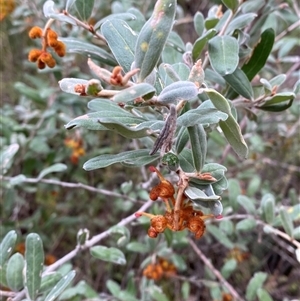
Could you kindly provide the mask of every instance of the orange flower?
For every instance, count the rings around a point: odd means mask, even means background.
[[[29,37],[33,39],[40,38],[42,39],[42,50],[34,49],[30,51],[28,56],[28,60],[32,62],[37,62],[37,66],[39,69],[43,69],[47,66],[51,68],[55,67],[56,63],[55,59],[52,56],[47,50],[48,47],[51,47],[56,52],[58,56],[63,57],[66,52],[66,47],[64,43],[60,41],[57,41],[58,37],[57,33],[50,28],[47,28],[46,32],[43,33],[43,31],[39,26],[34,26],[29,32]]]

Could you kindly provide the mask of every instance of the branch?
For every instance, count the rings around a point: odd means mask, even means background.
[[[73,258],[80,252],[84,249],[87,249],[93,246],[97,243],[110,235],[111,231],[111,229],[109,229],[99,234],[94,236],[89,240],[87,240],[85,244],[82,246],[77,245],[74,250],[73,250],[57,261],[51,265],[47,267],[43,273],[43,276],[49,273],[50,272],[54,271],[61,266],[69,261]],[[119,222],[116,226],[124,226],[130,223],[136,219],[136,218],[135,214],[132,214],[127,217]],[[153,201],[149,200],[141,206],[138,210],[139,211],[146,211],[153,203]],[[11,300],[14,301],[20,301],[25,295],[25,290],[24,290],[15,295],[15,297]]]
[[[104,189],[95,188],[95,187],[80,183],[64,182],[59,180],[49,179],[28,178],[27,178],[23,180],[23,183],[30,183],[34,184],[39,183],[43,183],[65,187],[72,188],[78,188],[87,190],[93,192],[99,193],[104,195],[123,198],[129,200],[133,202],[136,202],[136,200],[130,197],[129,196],[114,192]],[[8,181],[12,179],[14,177],[6,177],[0,176],[0,179]]]
[[[221,284],[225,286],[233,297],[237,300],[244,301],[244,300],[231,285],[232,284],[229,284],[221,274],[212,264],[209,260],[202,252],[198,247],[193,240],[189,238],[189,243],[195,252],[203,262],[212,272],[221,283]]]

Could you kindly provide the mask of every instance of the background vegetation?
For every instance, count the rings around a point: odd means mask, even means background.
[[[204,83],[232,100],[231,107],[238,121],[249,150],[247,160],[239,157],[213,124],[207,132],[207,153],[206,162],[222,164],[227,169],[222,188],[223,220],[212,219],[207,222],[206,234],[196,241],[189,231],[173,232],[167,230],[154,239],[147,236],[150,221],[145,218],[136,219],[134,213],[140,209],[157,214],[162,211],[162,202],[149,201],[149,191],[157,182],[157,177],[148,171],[146,163],[133,168],[120,163],[89,171],[82,169],[83,164],[94,157],[105,154],[116,154],[140,148],[144,138],[130,139],[113,130],[90,130],[89,125],[66,129],[65,125],[93,110],[87,104],[94,96],[85,97],[62,91],[58,82],[65,78],[77,78],[84,81],[96,78],[87,63],[84,43],[92,44],[110,54],[112,58],[110,63],[98,57],[97,65],[111,71],[117,63],[109,47],[85,27],[96,25],[107,16],[126,22],[138,33],[153,13],[155,1],[55,1],[55,13],[70,6],[70,14],[83,22],[80,26],[71,25],[70,20],[56,20],[51,26],[62,40],[72,38],[82,41],[82,47],[77,50],[66,40],[67,49],[65,57],[55,56],[56,67],[39,70],[35,64],[27,60],[31,49],[40,47],[40,41],[29,39],[28,32],[34,26],[44,27],[48,19],[43,12],[44,1],[0,1],[1,7],[1,118],[1,234],[0,277],[2,299],[25,300],[24,285],[27,290],[26,300],[162,300],[299,300],[300,224],[299,181],[300,175],[299,120],[299,25],[300,10],[296,1],[208,1],[178,1],[174,26],[159,63],[176,64],[186,62],[183,55],[192,53],[194,63],[199,58],[206,62]],[[230,12],[235,12],[227,25],[233,28],[222,35],[235,37],[239,42],[239,67],[245,65],[263,32],[271,28],[275,32],[274,41],[263,68],[250,80],[256,105],[245,105],[244,89],[238,96],[232,89],[234,84],[213,69],[213,52],[208,62],[207,53],[209,46],[206,34],[215,28],[218,35],[222,29],[217,22],[226,22]],[[150,164],[157,165],[174,185],[178,179],[176,173],[170,171],[157,160]],[[27,265],[41,263],[26,279],[32,279],[25,283],[22,274],[25,259]],[[39,269],[49,272],[39,284]],[[161,114],[151,111],[154,117],[162,120]],[[109,90],[109,85],[101,82]]]

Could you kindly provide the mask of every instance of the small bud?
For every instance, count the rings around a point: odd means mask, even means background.
[[[156,232],[161,233],[166,229],[167,225],[167,220],[164,216],[160,215],[158,215],[151,219],[151,228],[153,228]]]
[[[46,64],[47,64],[48,61],[52,59],[52,55],[51,54],[47,52],[44,52],[41,54],[39,59]]]
[[[37,67],[40,69],[44,69],[46,66],[46,64],[39,59],[38,59],[37,63]]]
[[[151,238],[156,238],[158,235],[158,231],[157,233],[153,227],[150,227],[148,230],[148,236]]]
[[[58,41],[56,45],[56,46],[53,47],[56,53],[61,57],[63,57],[65,55],[66,51],[66,46],[63,42],[59,41]]]
[[[29,37],[32,39],[41,38],[43,34],[43,32],[41,28],[37,26],[34,26],[29,32]]]
[[[36,62],[42,53],[42,51],[38,49],[34,49],[30,50],[30,51],[28,55],[28,60],[31,62]]]

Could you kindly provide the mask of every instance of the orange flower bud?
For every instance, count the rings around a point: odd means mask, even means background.
[[[58,36],[56,32],[49,28],[48,27],[47,35],[48,45],[51,47],[57,47],[58,43],[59,45],[57,38],[58,40]]]
[[[161,233],[166,229],[167,225],[167,220],[164,216],[160,215],[157,215],[151,219],[151,226],[156,232]]]
[[[44,69],[46,66],[46,64],[42,61],[39,59],[37,61],[37,67],[40,69]]]
[[[34,26],[29,32],[29,37],[32,39],[41,38],[43,34],[43,30],[39,27],[38,26]]]
[[[61,57],[63,57],[65,55],[66,51],[66,46],[63,42],[59,41],[58,41],[56,45],[56,46],[53,47],[56,53]]]
[[[206,227],[203,220],[200,218],[196,216],[191,218],[190,218],[187,223],[187,227],[189,230],[195,234],[195,238],[198,239],[203,236],[204,232]]]
[[[55,67],[56,63],[55,59],[53,57],[46,62],[46,63],[49,68],[51,68]]]
[[[148,232],[147,232],[149,237],[152,238],[156,238],[158,236],[158,232],[156,232],[156,230],[152,227],[151,226],[148,230]]]
[[[28,60],[31,62],[36,62],[42,53],[42,51],[38,49],[34,49],[30,50],[30,51],[28,55]]]
[[[42,62],[46,64],[52,59],[53,59],[52,55],[51,54],[47,52],[43,52],[40,56],[39,58]]]

